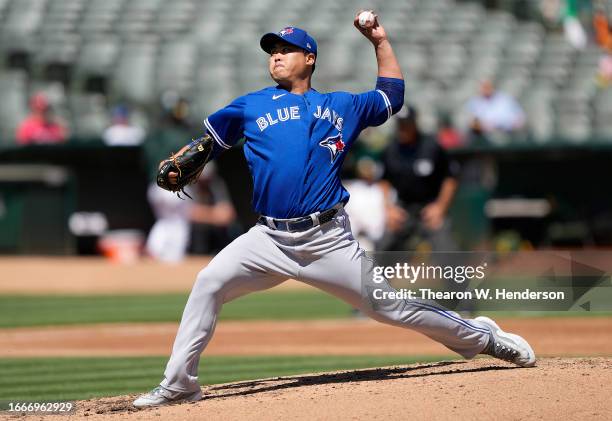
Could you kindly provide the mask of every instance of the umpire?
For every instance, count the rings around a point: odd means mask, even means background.
[[[396,115],[396,130],[394,139],[386,151],[384,157],[385,170],[382,185],[385,192],[387,231],[380,244],[379,250],[408,250],[457,251],[457,246],[453,239],[447,214],[457,189],[458,164],[450,159],[444,150],[435,139],[425,134],[419,129],[416,108],[405,105]],[[392,187],[397,192],[397,199],[395,197]]]

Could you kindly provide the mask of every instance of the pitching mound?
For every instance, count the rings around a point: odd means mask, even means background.
[[[78,412],[70,417],[53,417],[54,420],[65,418],[103,420],[131,419],[136,420],[182,420],[205,419],[210,420],[351,419],[408,419],[415,420],[442,419],[505,419],[608,419],[612,409],[612,382],[612,358],[541,359],[535,368],[524,369],[486,358],[469,361],[445,361],[437,363],[274,378],[205,387],[202,402],[180,404],[145,410],[135,410],[130,405],[135,396],[125,396],[78,402]]]

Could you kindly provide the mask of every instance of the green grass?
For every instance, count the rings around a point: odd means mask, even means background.
[[[130,296],[0,296],[0,328],[78,324],[132,322],[179,322],[187,298],[186,294],[169,294],[164,295]],[[257,293],[246,296],[225,305],[221,313],[221,320],[294,320],[333,319],[351,317],[351,308],[339,299],[319,291],[280,291]],[[579,311],[565,312],[516,312],[485,312],[498,318],[561,317],[611,317],[611,313]]]
[[[15,400],[71,400],[118,395],[147,391],[160,382],[167,359],[166,357],[131,357],[129,358],[68,358],[0,359],[0,401]],[[215,384],[279,376],[340,370],[406,364],[457,358],[450,356],[446,358],[435,357],[367,356],[282,356],[236,357],[210,356],[202,359],[199,376],[202,384]]]
[[[0,296],[0,327],[15,327],[118,322],[175,322],[179,321],[187,299],[187,294],[169,294],[165,295],[135,296]],[[282,291],[251,294],[224,305],[221,315],[221,320],[237,320],[258,319],[263,320],[286,319],[301,320],[339,318],[351,316],[351,308],[343,302],[325,293],[316,291]]]

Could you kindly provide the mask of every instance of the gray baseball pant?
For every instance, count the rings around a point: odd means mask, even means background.
[[[489,339],[488,328],[476,321],[463,319],[456,313],[421,306],[416,302],[404,300],[393,300],[374,311],[362,296],[362,260],[366,256],[351,233],[349,218],[342,208],[331,222],[300,232],[287,232],[275,230],[261,224],[257,224],[222,250],[198,275],[185,308],[161,386],[173,391],[190,392],[198,389],[198,368],[200,356],[213,335],[219,313],[223,304],[246,294],[271,288],[290,278],[295,279],[327,292],[345,301],[375,320],[388,324],[415,330],[437,341],[466,358],[472,358],[484,349]]]

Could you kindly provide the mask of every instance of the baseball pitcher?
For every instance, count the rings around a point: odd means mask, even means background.
[[[526,367],[535,365],[535,355],[526,341],[518,336],[503,332],[492,320],[482,317],[471,320],[462,319],[458,314],[410,300],[397,300],[374,311],[362,297],[362,262],[366,255],[351,234],[350,223],[344,208],[350,197],[341,183],[339,173],[347,152],[364,127],[381,125],[403,106],[404,98],[404,83],[401,71],[385,31],[375,15],[372,24],[361,26],[357,15],[353,24],[373,45],[378,67],[378,77],[374,90],[358,94],[343,92],[321,93],[310,86],[317,59],[317,43],[307,32],[296,27],[287,27],[276,33],[265,34],[260,41],[261,48],[269,55],[269,72],[276,85],[240,97],[204,120],[206,134],[183,148],[177,155],[161,163],[157,181],[160,186],[178,193],[186,183],[195,180],[204,164],[245,137],[244,152],[253,180],[253,206],[260,216],[257,224],[222,250],[198,275],[185,308],[170,358],[160,386],[134,400],[134,406],[140,408],[201,399],[198,370],[200,356],[213,334],[218,316],[223,304],[248,293],[274,287],[291,277],[334,295],[378,321],[418,331],[469,359],[482,352]]]

